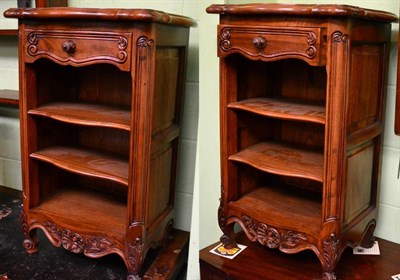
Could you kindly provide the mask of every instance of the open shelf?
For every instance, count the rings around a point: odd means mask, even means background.
[[[4,89],[0,90],[0,104],[11,105],[19,106],[19,92],[16,90],[11,90]]]
[[[246,148],[238,153],[230,156],[229,160],[245,163],[258,169],[267,172],[275,174],[293,177],[304,178],[314,180],[319,182],[323,182],[323,154],[321,153],[293,148],[285,145],[271,142],[262,142]]]
[[[31,154],[30,157],[52,164],[58,167],[71,172],[88,176],[110,180],[128,186],[129,166],[128,162],[112,155],[88,150],[61,146],[52,146]]]
[[[274,187],[260,187],[242,196],[239,200],[230,202],[228,206],[229,211],[240,213],[240,215],[247,215],[261,222],[273,227],[278,227],[301,231],[314,236],[318,236],[321,229],[321,223],[322,207],[320,195],[304,190],[298,190],[284,186],[276,186]]]
[[[129,110],[118,107],[114,107],[94,104],[80,103],[74,103],[56,102],[43,105],[37,108],[29,110],[28,114],[34,115],[38,115],[69,123],[84,125],[115,128],[130,131],[130,117],[131,115]]]
[[[79,188],[75,186],[75,188],[62,189],[45,198],[38,206],[31,209],[32,213],[36,213],[44,215],[52,220],[56,220],[59,226],[68,226],[72,224],[76,221],[79,221],[79,231],[83,232],[95,229],[100,233],[105,231],[113,234],[119,236],[121,240],[125,232],[126,214],[126,203],[125,198],[98,191],[93,191],[83,188]]]
[[[325,124],[325,107],[316,105],[302,104],[298,102],[291,102],[283,99],[263,98],[252,98],[228,104],[228,108],[242,110],[250,112],[264,116],[277,118],[289,120],[304,121],[322,124]]]

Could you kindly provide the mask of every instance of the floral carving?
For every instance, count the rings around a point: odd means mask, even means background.
[[[53,222],[47,221],[44,225],[46,230],[53,239],[60,245],[60,244],[66,249],[72,252],[77,253],[83,253],[87,255],[99,255],[108,250],[113,246],[112,242],[106,238],[97,236],[84,237],[83,235],[73,232],[68,229],[59,229]]]
[[[128,252],[128,260],[131,268],[134,273],[137,274],[139,273],[139,269],[143,260],[143,247],[142,239],[140,238],[136,238],[134,242],[130,244],[129,243]],[[136,277],[133,274],[132,277]],[[132,278],[130,279],[134,279],[136,278]]]
[[[113,244],[112,242],[105,238],[96,236],[93,236],[87,240],[87,245],[84,251],[85,254],[89,254],[93,255],[101,253],[105,251],[110,248]]]
[[[293,248],[298,246],[301,242],[307,241],[307,237],[300,233],[289,231],[279,232],[278,230],[258,221],[255,220],[250,217],[246,216],[242,216],[242,220],[245,226],[248,233],[252,238],[254,240],[256,240],[261,244],[270,248]]]
[[[221,186],[221,196],[219,200],[220,202],[218,210],[218,220],[219,226],[221,229],[222,231],[225,227],[226,223],[226,219],[224,211],[224,198],[223,200],[224,194],[224,189],[222,185]]]
[[[336,237],[334,233],[332,233],[329,237],[323,240],[323,267],[324,269],[323,280],[335,280],[336,278],[335,274],[332,272],[337,261],[339,256],[339,241]]]
[[[76,233],[74,233],[67,229],[62,230],[61,242],[62,246],[67,250],[68,250],[74,253],[81,253],[83,250],[85,245],[85,241],[83,237],[80,235]]]

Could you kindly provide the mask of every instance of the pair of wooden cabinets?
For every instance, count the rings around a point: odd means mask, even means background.
[[[239,224],[249,239],[270,248],[276,248],[286,253],[294,253],[308,249],[314,251],[322,264],[324,280],[336,279],[334,268],[345,248],[361,245],[368,247],[373,245],[373,232],[376,225],[386,76],[391,32],[390,22],[397,21],[397,17],[393,14],[341,5],[298,5],[250,4],[246,5],[212,5],[206,11],[220,15],[220,23],[218,27],[218,55],[220,59],[220,110],[222,187],[219,211],[219,224],[224,234],[220,240],[228,247],[235,246],[234,224]]]
[[[287,253],[294,253],[308,249],[315,252],[323,265],[323,279],[335,279],[334,268],[346,246],[371,246],[376,222],[386,74],[390,36],[390,22],[397,20],[392,14],[346,6],[327,5],[213,5],[206,11],[220,15],[217,43],[221,69],[221,154],[222,186],[219,223],[224,233],[222,240],[228,247],[235,244],[234,223],[240,224],[249,239]],[[20,18],[20,43],[22,155],[24,194],[24,208],[21,221],[25,236],[25,247],[29,253],[36,251],[35,229],[42,229],[54,245],[95,257],[116,252],[125,260],[131,278],[137,278],[146,250],[165,237],[164,229],[168,229],[172,205],[180,119],[180,103],[189,26],[195,25],[191,19],[147,10],[98,10],[94,9],[20,10],[7,10],[6,16]]]
[[[19,44],[21,151],[23,179],[23,208],[21,216],[21,225],[25,236],[24,247],[30,254],[37,251],[36,229],[41,229],[55,246],[61,246],[75,253],[82,253],[91,257],[99,257],[113,253],[120,255],[128,268],[128,279],[138,279],[144,257],[149,248],[156,247],[168,239],[173,225],[172,214],[174,199],[176,172],[185,68],[188,46],[189,28],[197,24],[191,19],[152,10],[130,9],[82,9],[59,8],[55,9],[8,9],[4,16],[19,18]]]

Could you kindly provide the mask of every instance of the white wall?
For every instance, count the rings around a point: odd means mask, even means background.
[[[218,240],[222,233],[217,225],[217,211],[219,204],[220,191],[219,148],[218,98],[219,86],[217,78],[219,73],[218,66],[218,60],[216,56],[216,37],[215,32],[218,21],[218,15],[207,15],[207,26],[200,26],[200,103],[199,138],[200,210],[200,249]],[[397,69],[397,40],[398,24],[393,24],[392,46],[390,57],[386,120],[381,187],[378,227],[374,233],[379,237],[395,242],[400,243],[400,182],[396,175],[400,156],[400,137],[394,135],[393,130],[395,93]],[[383,10],[399,14],[399,0],[354,0],[350,1],[342,0],[333,1],[329,0],[275,0],[273,1],[257,1],[255,2],[273,3],[314,4],[349,3],[356,6]],[[236,0],[224,0],[230,4],[242,4],[256,1]],[[205,33],[212,34],[211,38],[202,35],[203,29]]]

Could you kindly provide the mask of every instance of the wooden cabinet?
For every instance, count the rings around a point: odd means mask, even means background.
[[[19,18],[19,31],[21,148],[23,175],[23,208],[21,216],[21,224],[25,237],[24,246],[27,252],[33,253],[38,250],[36,242],[36,229],[43,230],[51,243],[76,253],[83,253],[90,257],[99,257],[113,253],[121,256],[127,266],[129,279],[138,279],[142,263],[149,248],[156,247],[169,238],[169,232],[173,224],[172,216],[178,145],[180,130],[181,102],[183,95],[185,66],[190,26],[195,26],[195,22],[188,18],[152,10],[134,9],[105,9],[49,8],[45,9],[11,9],[5,12],[5,16]]]
[[[373,242],[373,232],[376,225],[380,162],[386,75],[391,27],[389,23],[398,19],[393,14],[342,5],[304,5],[251,4],[247,5],[211,5],[206,12],[220,15],[217,44],[220,61],[220,112],[222,188],[219,211],[219,224],[224,234],[220,239],[228,248],[235,245],[234,223],[238,223],[249,239],[270,248],[276,248],[286,253],[294,253],[305,250],[313,250],[323,266],[323,279],[336,279],[334,268],[345,248],[360,245],[371,246]]]

